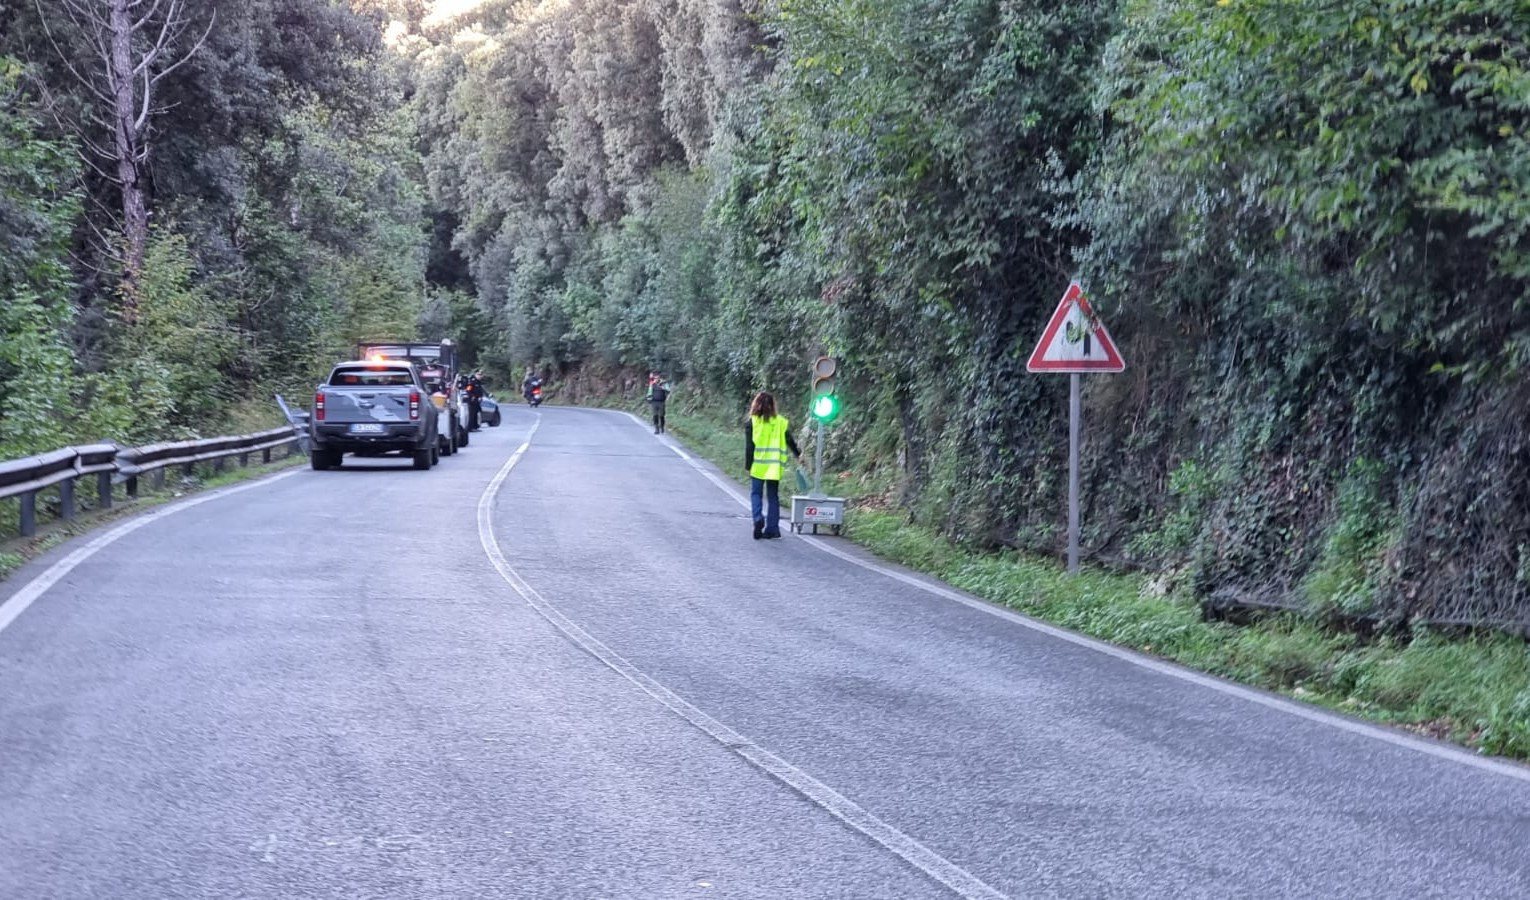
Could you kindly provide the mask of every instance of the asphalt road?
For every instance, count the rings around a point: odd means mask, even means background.
[[[0,898],[385,898],[1530,897],[1530,771],[1337,719],[1036,627],[870,563],[833,537],[752,541],[745,510],[714,473],[621,413],[507,406],[506,423],[428,473],[400,461],[351,461],[338,472],[301,471],[135,518],[45,590],[29,586],[86,544],[63,547],[0,586]]]

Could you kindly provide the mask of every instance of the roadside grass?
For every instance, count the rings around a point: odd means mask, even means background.
[[[232,464],[221,472],[213,472],[208,464],[200,464],[194,474],[187,476],[178,470],[168,473],[164,487],[155,490],[147,478],[140,479],[139,495],[136,499],[123,496],[119,486],[110,508],[104,509],[83,505],[92,495],[91,491],[80,490],[78,495],[83,504],[72,521],[59,520],[42,511],[57,503],[57,492],[44,491],[38,496],[39,520],[37,533],[29,538],[17,535],[18,507],[15,498],[0,501],[0,582],[5,580],[28,562],[71,539],[87,534],[135,514],[198,493],[262,477],[276,472],[306,464],[308,458],[294,451],[292,456],[277,458],[268,464],[253,461],[247,468]]]
[[[1065,628],[1214,675],[1419,734],[1461,744],[1484,753],[1530,761],[1530,646],[1512,635],[1451,635],[1423,630],[1406,639],[1394,637],[1365,638],[1292,615],[1269,616],[1244,625],[1205,620],[1197,603],[1182,591],[1163,591],[1160,580],[1144,574],[1122,574],[1090,569],[1070,577],[1057,561],[1011,551],[993,552],[959,547],[932,529],[915,525],[883,503],[888,486],[873,478],[843,472],[832,490],[850,499],[845,536],[884,559],[936,577],[975,596]],[[735,480],[743,481],[741,426],[731,428],[726,414],[700,406],[670,406],[669,430]]]

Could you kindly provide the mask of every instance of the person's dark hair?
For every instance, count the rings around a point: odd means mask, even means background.
[[[750,408],[750,416],[769,419],[776,417],[776,405],[773,397],[768,391],[760,391],[755,395]]]

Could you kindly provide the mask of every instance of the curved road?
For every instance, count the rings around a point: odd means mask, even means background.
[[[625,414],[587,410],[507,408],[507,421],[428,474],[388,460],[321,473],[302,470],[148,514],[31,565],[0,588],[0,898],[407,898],[1530,897],[1530,770],[1339,719],[1050,630],[867,560],[833,537],[754,542],[736,489]]]

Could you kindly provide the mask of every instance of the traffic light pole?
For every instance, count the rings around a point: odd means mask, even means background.
[[[1070,374],[1069,433],[1069,487],[1068,510],[1068,573],[1077,574],[1079,570],[1080,546],[1080,442],[1081,420],[1081,375],[1075,372]]]
[[[821,499],[825,496],[821,490],[821,483],[822,463],[824,443],[825,423],[821,420],[817,420],[815,457],[814,462],[814,475],[812,496],[816,499]]]

